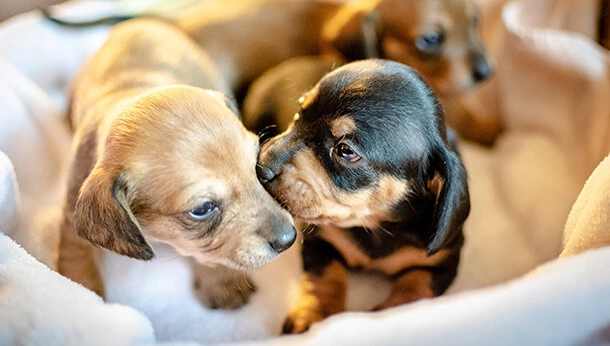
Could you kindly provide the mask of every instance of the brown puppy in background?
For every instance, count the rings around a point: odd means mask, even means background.
[[[315,227],[304,231],[303,254],[304,275],[301,300],[289,314],[284,327],[284,333],[304,332],[313,323],[345,310],[347,269],[381,272],[393,282],[390,294],[376,309],[382,309],[442,294],[452,282],[456,274],[463,239],[462,226],[469,213],[470,207],[466,172],[459,158],[451,131],[445,128],[442,109],[432,91],[416,71],[402,64],[385,60],[363,60],[344,65],[328,74],[299,101],[300,109],[288,130],[263,145],[257,166],[259,178],[270,192],[285,205],[295,217]]]
[[[492,70],[477,31],[479,16],[476,6],[469,0],[392,0],[314,1],[285,0],[239,1],[224,1],[215,7],[206,4],[186,11],[184,15],[178,17],[176,23],[210,53],[212,58],[222,63],[227,74],[232,76],[232,86],[236,89],[244,88],[254,79],[270,68],[291,57],[324,53],[335,54],[349,61],[358,59],[378,57],[393,60],[409,65],[421,73],[438,93],[464,92],[489,76]]]
[[[261,266],[274,259],[294,242],[296,235],[291,216],[267,193],[257,178],[255,168],[259,147],[257,137],[243,127],[230,99],[222,93],[227,88],[208,56],[187,36],[171,25],[160,21],[139,19],[125,22],[113,28],[107,41],[80,71],[74,86],[71,107],[71,119],[74,132],[74,157],[65,205],[58,269],[60,273],[103,295],[103,286],[94,262],[94,245],[137,259],[150,260],[154,255],[152,242],[169,243],[181,255],[188,256],[201,264],[226,266],[232,270]],[[226,275],[227,281],[213,292],[221,296],[211,298],[210,304],[216,307],[238,307],[247,300],[249,286],[235,281],[233,275]],[[216,282],[216,277],[198,278]]]

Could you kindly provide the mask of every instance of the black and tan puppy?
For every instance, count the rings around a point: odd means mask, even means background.
[[[382,309],[442,294],[455,277],[463,239],[462,226],[470,211],[466,172],[459,158],[452,138],[445,127],[442,109],[433,93],[417,72],[403,64],[382,60],[364,60],[345,65],[328,74],[300,100],[300,110],[290,128],[264,145],[259,157],[258,174],[265,187],[290,210],[293,216],[316,226],[313,232],[306,232],[303,244],[304,277],[302,298],[297,306],[289,315],[284,327],[286,333],[302,332],[315,322],[345,309],[346,275],[348,269],[378,271],[388,276],[393,282],[390,296],[376,308]]]
[[[198,264],[226,266],[232,270],[261,266],[274,259],[294,242],[296,235],[291,216],[269,195],[258,181],[255,168],[259,149],[258,138],[242,125],[229,98],[222,93],[228,89],[210,58],[187,36],[170,24],[160,21],[140,19],[125,22],[112,29],[108,39],[83,67],[74,85],[71,108],[71,120],[74,131],[74,156],[65,205],[58,269],[64,275],[103,295],[103,286],[94,262],[94,245],[135,259],[150,260],[154,255],[154,243],[168,243],[180,254],[195,259],[195,271],[200,272]],[[247,299],[248,286],[234,287],[239,284],[229,275],[223,286],[214,290],[222,296],[212,298],[211,304],[217,307],[237,307]],[[219,281],[211,277],[205,277],[206,283]]]

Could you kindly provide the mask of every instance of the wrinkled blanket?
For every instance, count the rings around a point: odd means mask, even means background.
[[[268,266],[253,273],[258,290],[250,304],[237,311],[209,311],[198,304],[191,291],[191,276],[186,261],[164,246],[157,247],[158,258],[146,263],[107,253],[100,260],[110,305],[44,266],[53,267],[57,255],[58,231],[56,226],[70,157],[70,136],[64,119],[70,82],[84,60],[103,42],[108,28],[66,29],[44,21],[36,11],[0,23],[0,149],[6,155],[0,155],[0,231],[13,239],[0,235],[0,343],[55,344],[118,344],[192,341],[201,343],[242,342],[256,344],[378,344],[581,345],[610,343],[610,271],[610,242],[610,158],[602,162],[610,151],[610,53],[594,42],[597,0],[548,0],[513,1],[479,0],[483,9],[483,28],[498,70],[492,80],[464,100],[473,112],[502,119],[507,129],[491,149],[464,142],[459,146],[469,175],[473,210],[465,226],[466,241],[457,279],[446,296],[376,313],[345,313],[326,320],[302,336],[277,338],[285,314],[298,296],[300,262],[296,245]],[[387,284],[375,277],[350,277],[350,308],[369,308],[387,289]],[[86,11],[104,11],[112,2],[86,2]],[[85,11],[79,2],[66,5],[67,11]]]

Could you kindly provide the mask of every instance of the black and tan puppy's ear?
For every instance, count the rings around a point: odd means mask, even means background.
[[[224,95],[224,102],[227,107],[230,110],[237,116],[237,118],[241,120],[241,116],[237,102],[234,98],[227,95]]]
[[[431,156],[431,163],[435,171],[433,178],[428,183],[428,187],[436,197],[433,218],[433,236],[427,247],[428,255],[432,255],[449,244],[461,233],[462,226],[470,211],[470,204],[467,177],[466,171],[456,152],[452,149],[453,145],[450,142],[449,147],[441,145],[434,149]]]
[[[231,96],[219,91],[209,90],[207,90],[207,93],[213,97],[221,103],[224,103],[227,108],[233,113],[237,116],[238,119],[242,120],[238,104],[236,100]]]
[[[378,40],[379,22],[377,12],[371,9],[366,9],[352,8],[349,6],[343,6],[347,8],[340,10],[334,18],[327,24],[322,33],[323,40],[324,53],[334,53],[349,61],[370,58],[380,58],[380,50]]]
[[[123,178],[118,170],[106,169],[102,165],[97,165],[82,185],[75,207],[73,225],[77,234],[93,244],[123,255],[137,259],[148,260],[154,256],[152,248],[143,235],[140,227],[130,208],[126,194],[127,186]]]

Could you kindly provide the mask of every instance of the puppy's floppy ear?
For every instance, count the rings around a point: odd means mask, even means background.
[[[470,205],[469,194],[466,171],[459,158],[456,152],[444,146],[440,146],[432,152],[431,159],[435,172],[434,176],[428,183],[429,188],[436,198],[432,224],[433,236],[427,248],[428,255],[432,255],[447,245],[461,232],[462,226],[468,215],[470,210]]]
[[[378,28],[379,24],[378,15],[375,10],[363,10],[355,13],[340,13],[334,18],[330,22],[324,31],[324,43],[327,49],[335,52],[348,60],[355,60],[380,57],[380,50],[378,40]]]
[[[102,247],[122,255],[137,259],[148,260],[154,256],[152,248],[143,235],[140,227],[129,206],[126,194],[127,186],[119,170],[105,168],[101,165],[97,165],[90,174],[81,187],[78,199],[76,202],[73,223],[74,229],[79,235],[95,245]]]

